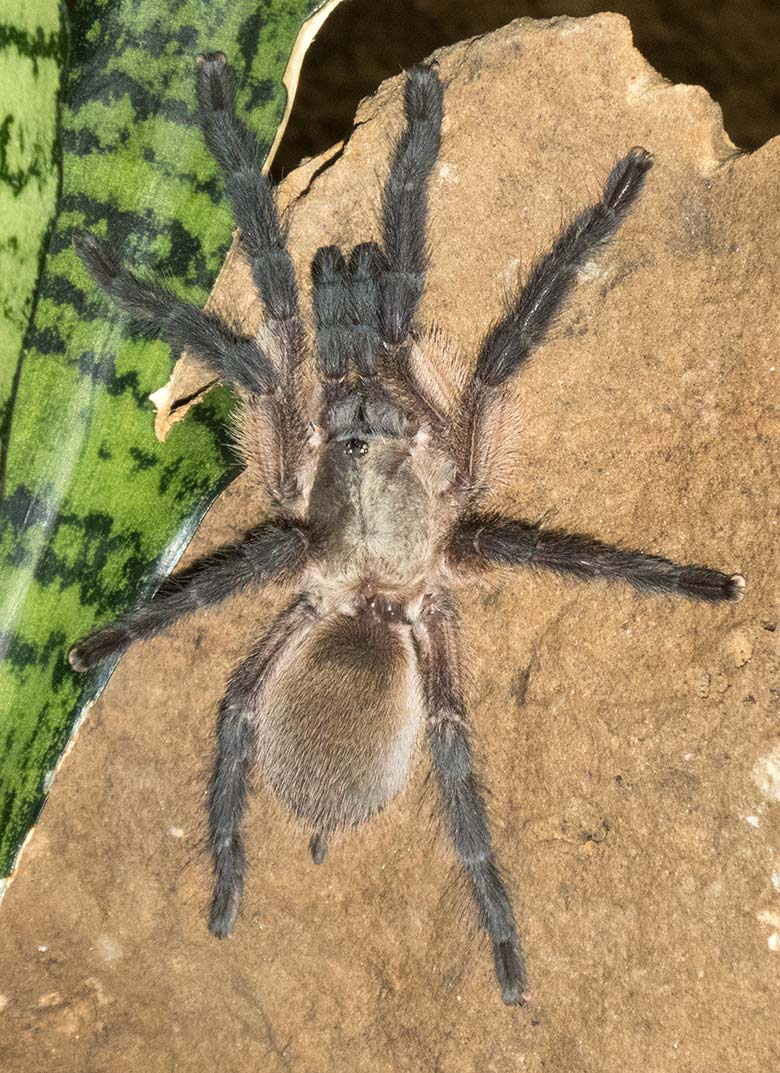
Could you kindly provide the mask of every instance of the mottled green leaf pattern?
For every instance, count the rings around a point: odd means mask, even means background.
[[[0,444],[5,441],[23,336],[28,322],[41,264],[41,250],[54,213],[59,176],[56,124],[58,94],[65,53],[65,39],[58,0],[6,0],[0,7]]]
[[[180,0],[164,5],[148,0],[95,0],[77,5],[70,24],[70,68],[63,91],[63,179],[59,208],[17,382],[2,473],[0,531],[0,875],[7,870],[44,797],[48,774],[58,759],[80,709],[102,683],[86,682],[69,671],[67,645],[154,587],[175,562],[215,494],[234,475],[223,426],[230,400],[225,391],[214,392],[174,429],[164,445],[154,439],[148,394],[167,379],[171,356],[163,345],[130,337],[127,326],[85,274],[71,247],[71,231],[82,227],[106,236],[133,263],[163,271],[184,296],[204,300],[227,250],[232,223],[221,196],[222,182],[194,123],[193,58],[200,51],[222,49],[237,67],[242,111],[270,145],[284,109],[283,72],[301,23],[320,5],[316,0]]]

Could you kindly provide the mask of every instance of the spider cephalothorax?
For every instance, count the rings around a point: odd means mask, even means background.
[[[444,358],[447,348],[438,334],[417,322],[426,269],[427,182],[439,151],[443,94],[435,64],[410,70],[405,85],[405,128],[395,147],[381,203],[381,242],[358,245],[346,259],[335,246],[319,249],[312,264],[314,324],[310,331],[300,308],[296,280],[257,143],[235,116],[233,83],[223,54],[200,56],[197,67],[199,114],[208,145],[226,172],[227,190],[266,316],[256,338],[239,337],[220,320],[127,270],[106,245],[90,235],[77,236],[76,246],[88,270],[122,309],[147,323],[177,351],[186,349],[239,394],[236,442],[275,506],[273,517],[132,612],[77,644],[70,654],[73,667],[82,671],[237,591],[275,581],[295,589],[293,600],[232,676],[219,715],[217,753],[209,794],[209,830],[215,877],[209,928],[218,937],[231,933],[238,912],[245,872],[241,827],[251,773],[258,768],[264,784],[309,827],[313,860],[323,861],[331,835],[371,819],[406,785],[423,726],[455,849],[471,885],[481,924],[492,941],[496,973],[504,1002],[520,1005],[526,998],[525,968],[511,903],[498,869],[470,748],[453,588],[500,563],[545,568],[574,577],[620,579],[640,590],[714,601],[738,599],[743,578],[608,545],[587,537],[479,510],[496,479],[496,417],[508,382],[543,340],[585,262],[615,234],[641,189],[652,161],[644,149],[633,149],[613,166],[600,199],[560,234],[483,341],[471,374]],[[302,373],[313,363],[318,371],[316,389]]]

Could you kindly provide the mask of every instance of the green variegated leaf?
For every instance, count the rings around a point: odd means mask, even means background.
[[[41,264],[41,250],[55,210],[59,174],[56,129],[58,91],[65,55],[65,37],[58,0],[6,0],[0,7],[0,444],[5,442],[23,336],[28,322]]]
[[[184,0],[167,6],[148,0],[94,0],[76,5],[70,21],[70,69],[64,84],[62,121],[63,181],[57,217],[20,369],[8,431],[0,519],[0,872],[8,872],[20,843],[41,806],[49,776],[84,705],[105,681],[86,681],[72,673],[65,658],[69,644],[155,587],[176,561],[210,502],[235,473],[222,429],[230,399],[224,390],[212,392],[161,444],[154,438],[149,393],[167,380],[171,358],[165,345],[131,337],[125,322],[86,275],[71,247],[71,231],[83,228],[105,236],[132,264],[163,272],[183,296],[203,302],[225,255],[232,226],[216,165],[206,151],[194,117],[193,57],[201,51],[223,50],[233,62],[239,86],[239,105],[248,123],[270,146],[286,105],[282,77],[302,24],[320,5],[316,0]]]

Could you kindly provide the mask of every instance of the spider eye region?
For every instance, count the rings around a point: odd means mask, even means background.
[[[388,622],[397,622],[404,621],[404,606],[400,601],[394,600],[388,596],[380,593],[366,595],[366,605],[376,618]]]
[[[365,440],[354,438],[347,440],[344,444],[344,450],[346,455],[351,456],[357,456],[361,457],[366,455],[369,449],[368,444]]]

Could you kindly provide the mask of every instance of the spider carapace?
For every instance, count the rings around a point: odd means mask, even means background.
[[[544,339],[576,281],[578,270],[606,246],[637,199],[653,160],[644,149],[631,149],[609,172],[601,197],[560,233],[484,337],[475,361],[462,358],[418,316],[427,265],[428,182],[439,153],[444,92],[434,62],[408,71],[404,91],[405,125],[392,151],[380,207],[379,241],[363,242],[345,255],[334,245],[318,249],[312,264],[312,316],[305,316],[271,184],[261,171],[262,149],[236,116],[234,87],[224,55],[215,53],[198,58],[196,74],[199,115],[207,144],[223,168],[229,198],[264,309],[263,325],[255,336],[237,335],[226,323],[126,268],[107,244],[88,234],[76,236],[76,247],[88,271],[121,308],[169,342],[176,353],[186,349],[238,394],[235,441],[273,507],[271,518],[163,588],[154,599],[81,641],[71,652],[71,664],[80,672],[238,591],[277,581],[291,588],[291,601],[231,677],[220,711],[208,807],[214,886],[209,927],[219,937],[232,932],[242,895],[245,865],[241,828],[252,773],[305,822],[314,861],[322,862],[332,835],[371,819],[406,785],[420,739],[426,738],[453,846],[470,884],[480,923],[491,941],[498,984],[505,1003],[522,1004],[527,997],[524,961],[508,892],[499,871],[470,745],[459,645],[456,587],[499,565],[552,570],[575,578],[620,580],[642,590],[714,602],[739,598],[744,579],[702,566],[692,566],[484,510],[502,450],[496,421],[509,382]],[[316,367],[316,387],[303,370]]]

